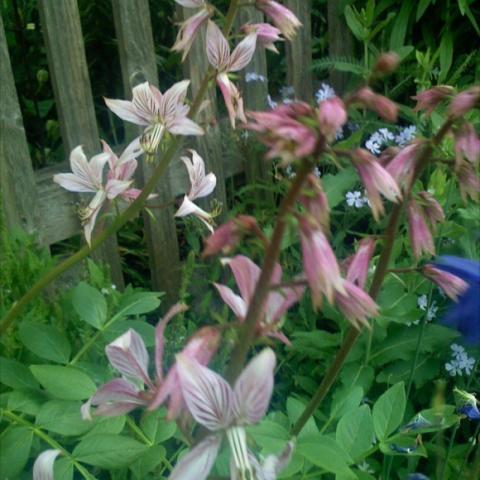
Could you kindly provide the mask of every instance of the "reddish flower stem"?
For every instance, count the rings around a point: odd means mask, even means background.
[[[235,347],[232,353],[231,359],[227,370],[226,377],[232,382],[235,380],[242,369],[245,362],[248,351],[255,337],[255,328],[261,317],[267,297],[271,289],[271,279],[275,265],[278,260],[280,253],[282,239],[286,228],[287,216],[294,205],[300,193],[306,179],[312,168],[310,161],[304,161],[298,171],[289,191],[281,203],[274,231],[271,239],[265,253],[265,258],[261,273],[252,299]]]
[[[379,293],[387,272],[405,200],[409,197],[412,187],[431,159],[434,147],[439,145],[452,126],[453,120],[449,118],[445,122],[429,144],[425,146],[423,151],[419,157],[412,181],[408,188],[403,202],[393,206],[388,225],[385,232],[385,243],[377,265],[369,292],[370,296],[375,300]],[[355,344],[362,331],[351,327],[348,332],[341,346],[314,395],[293,427],[290,434],[297,436],[301,431],[309,419],[314,413],[330,390],[339,374],[348,355]]]

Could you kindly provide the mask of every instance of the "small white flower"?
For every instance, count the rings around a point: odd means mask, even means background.
[[[380,155],[382,148],[395,139],[395,135],[386,128],[380,128],[379,130],[373,133],[365,143],[365,148],[375,155]]]
[[[450,361],[445,364],[445,368],[448,373],[452,376],[463,376],[463,374],[469,376],[472,372],[475,365],[475,360],[473,357],[469,357],[463,346],[456,344],[452,344],[450,347],[452,351],[451,357]]]
[[[269,94],[267,97],[267,104],[270,109],[275,109],[278,105],[278,103],[272,99],[272,98]]]
[[[347,192],[346,197],[346,201],[348,206],[358,208],[360,208],[364,206],[364,202],[362,197],[362,193],[359,191],[356,191],[352,192]]]
[[[417,305],[420,309],[425,311],[427,308],[428,302],[427,295],[423,294],[424,295],[419,296],[417,300]]]
[[[252,82],[258,81],[261,82],[266,82],[267,80],[268,79],[264,76],[255,72],[247,72],[245,76],[245,80],[247,83]]]
[[[416,126],[412,125],[407,127],[406,127],[399,132],[395,137],[395,143],[399,146],[404,146],[412,141],[416,136],[417,131]]]
[[[291,99],[295,97],[295,90],[293,86],[284,86],[280,88],[280,93],[285,104],[285,100],[287,99]]]
[[[371,474],[374,474],[375,472],[371,467],[368,462],[364,461],[362,464],[358,464],[357,467],[360,471]]]
[[[465,350],[463,346],[456,344],[452,344],[450,347],[453,353],[452,354],[452,355],[457,356],[465,353]]]
[[[427,315],[427,321],[431,321],[436,318],[438,310],[438,305],[437,307],[436,302],[433,302],[431,306],[428,308]]]
[[[296,171],[295,173],[291,165],[288,165],[285,170],[285,172],[288,178],[291,179],[292,179],[296,177]]]
[[[320,176],[322,175],[320,170],[319,167],[315,167],[313,172],[316,177],[318,178],[322,177]]]
[[[457,376],[457,375],[461,376],[462,374],[462,370],[460,369],[457,361],[453,360],[452,362],[448,363],[445,364],[445,368],[448,373],[452,376]]]
[[[318,103],[319,103],[330,98],[336,97],[336,93],[334,89],[329,85],[325,83],[322,83],[320,89],[315,93],[315,97]]]

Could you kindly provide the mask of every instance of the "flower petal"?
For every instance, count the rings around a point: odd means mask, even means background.
[[[240,296],[235,294],[229,287],[216,283],[213,284],[217,289],[224,302],[229,306],[236,316],[236,317],[243,320],[247,312],[247,306],[244,300]]]
[[[232,390],[230,386],[221,376],[192,359],[183,354],[177,354],[177,367],[184,399],[190,412],[195,420],[210,430],[214,431],[227,428],[231,422],[232,416]]]
[[[33,480],[54,480],[54,463],[57,456],[61,454],[61,451],[57,449],[50,449],[41,453],[37,458],[33,466]]]
[[[257,33],[251,33],[244,38],[235,48],[232,53],[230,57],[228,68],[228,72],[233,72],[241,70],[249,64],[255,52],[257,37]]]
[[[177,116],[173,121],[169,123],[168,127],[168,131],[175,135],[182,135],[186,136],[190,135],[199,136],[204,135],[204,131],[202,127],[201,127],[192,120],[184,116]]]
[[[214,435],[212,435],[207,437],[181,459],[177,464],[171,474],[168,480],[203,480],[207,479],[217,457],[221,442],[221,437]]]
[[[159,112],[159,103],[157,100],[155,93],[155,87],[150,85],[148,81],[135,86],[132,90],[132,103],[135,109],[135,112],[148,123],[152,123],[155,117]]]
[[[228,66],[230,59],[230,48],[227,40],[221,31],[215,23],[209,20],[207,30],[207,57],[210,64],[219,71],[225,70]]]
[[[229,259],[223,259],[222,264],[230,267],[234,276],[242,297],[248,306],[254,293],[260,274],[261,270],[254,262],[244,255],[238,255]]]
[[[112,366],[118,370],[122,375],[140,381],[145,384],[150,384],[150,380],[148,374],[148,354],[142,338],[135,330],[131,329],[106,346],[106,354]]]
[[[123,100],[104,98],[104,100],[108,108],[119,117],[124,120],[138,125],[145,126],[149,124],[149,122],[138,114],[132,102]]]
[[[177,117],[179,113],[183,115],[185,113],[183,105],[190,82],[190,80],[183,80],[172,85],[163,95],[159,103],[160,105],[160,115],[164,122],[168,122],[173,120]]]
[[[63,173],[54,175],[53,181],[58,184],[62,187],[69,191],[76,192],[97,192],[96,187],[92,185],[89,181],[86,181],[72,173]]]
[[[242,372],[235,384],[234,389],[233,409],[235,417],[237,423],[257,423],[263,418],[267,411],[273,390],[274,382],[274,370],[276,363],[276,359],[273,350],[266,348],[252,359]]]

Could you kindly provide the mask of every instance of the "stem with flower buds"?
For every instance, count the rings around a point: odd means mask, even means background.
[[[125,224],[136,216],[142,209],[150,194],[183,144],[183,139],[176,136],[166,151],[139,195],[126,210],[113,221],[110,225],[95,236],[90,245],[86,245],[48,272],[35,283],[27,293],[14,304],[1,321],[0,326],[0,335],[5,333],[28,303],[34,298],[49,284],[72,267],[87,257]],[[206,93],[212,73],[210,68],[203,79],[190,109],[189,117],[194,118],[199,111]],[[238,8],[239,0],[231,0],[225,23],[224,34],[228,35],[233,25]]]
[[[230,381],[234,381],[242,369],[245,362],[248,351],[255,337],[256,331],[256,326],[260,318],[268,295],[271,289],[271,279],[275,266],[280,254],[281,244],[287,223],[287,216],[294,205],[300,193],[306,179],[312,168],[312,164],[309,160],[305,160],[301,165],[293,182],[287,194],[284,198],[280,206],[275,227],[270,241],[265,253],[265,258],[261,273],[258,281],[235,347],[228,367],[226,376]]]
[[[369,291],[369,295],[375,300],[378,296],[384,280],[388,272],[388,268],[405,200],[409,198],[413,186],[416,180],[421,174],[431,159],[434,147],[438,146],[451,127],[453,122],[449,117],[428,145],[426,145],[418,160],[413,178],[405,195],[404,201],[393,206],[388,225],[385,232],[385,243],[379,259]],[[362,332],[351,326],[345,338],[332,363],[315,393],[294,425],[291,432],[295,436],[299,434],[309,419],[314,413],[321,403],[333,385],[344,364],[347,357]]]

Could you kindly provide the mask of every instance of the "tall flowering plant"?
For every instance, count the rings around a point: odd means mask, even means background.
[[[396,123],[400,109],[393,101],[373,89],[373,81],[395,70],[399,59],[391,53],[379,57],[367,82],[342,97],[330,93],[314,105],[296,101],[262,112],[245,112],[241,92],[230,76],[248,66],[258,46],[275,50],[275,41],[292,40],[302,24],[293,12],[275,0],[248,2],[274,22],[241,26],[239,40],[231,31],[240,2],[232,1],[226,16],[220,15],[216,6],[205,0],[175,0],[195,13],[181,25],[173,49],[186,57],[201,27],[206,26],[205,56],[211,66],[193,103],[187,102],[188,79],[177,82],[163,93],[148,81],[134,87],[131,100],[105,99],[107,107],[121,118],[144,129],[119,157],[104,141],[103,151],[88,159],[80,145],[69,155],[72,172],[56,175],[53,181],[69,191],[94,194],[87,207],[80,211],[87,245],[73,259],[81,260],[144,207],[169,163],[179,152],[191,185],[176,209],[175,217],[196,216],[211,233],[205,241],[204,258],[228,254],[220,260],[231,269],[239,292],[217,281],[213,286],[236,318],[201,327],[186,341],[181,337],[166,348],[166,325],[186,308],[176,305],[155,327],[153,369],[142,333],[131,327],[105,345],[105,353],[116,376],[95,390],[78,361],[119,315],[138,314],[136,300],[107,322],[107,306],[87,288],[86,301],[76,303],[76,312],[98,331],[66,367],[82,387],[73,400],[87,400],[79,409],[85,422],[95,422],[98,417],[126,417],[129,428],[149,448],[142,450],[135,440],[116,439],[127,457],[139,462],[132,469],[148,464],[159,433],[149,419],[167,405],[165,418],[178,426],[177,440],[189,445],[187,452],[166,462],[169,479],[205,479],[227,459],[230,478],[242,480],[272,480],[280,476],[293,458],[347,478],[356,464],[371,454],[400,455],[423,454],[420,433],[438,431],[464,418],[479,418],[475,397],[467,392],[455,412],[448,409],[426,413],[404,423],[406,405],[404,384],[397,382],[375,402],[371,413],[368,405],[357,406],[356,414],[338,422],[335,438],[319,434],[314,418],[358,339],[364,334],[367,353],[364,368],[370,373],[375,328],[388,318],[381,294],[385,281],[405,273],[425,276],[459,304],[448,312],[445,322],[458,329],[468,342],[478,345],[478,263],[445,256],[437,262],[424,264],[436,253],[434,234],[447,217],[434,193],[422,186],[430,166],[435,165],[444,138],[454,138],[454,159],[446,160],[464,199],[478,197],[479,138],[466,116],[480,104],[480,91],[477,86],[459,93],[442,85],[418,94],[415,110],[430,115],[448,101],[447,118],[431,138],[417,138],[396,149],[387,149],[379,153],[356,146],[346,149],[338,142],[352,112],[365,110],[387,122]],[[206,172],[204,159],[193,149],[183,152],[182,137],[203,135],[206,129],[194,120],[210,82],[221,90],[232,128],[249,129],[266,146],[266,160],[278,162],[277,169],[295,168],[295,173],[279,203],[273,227],[268,233],[259,219],[243,214],[214,229],[213,216],[194,202],[213,193],[217,180],[214,172]],[[287,432],[275,452],[262,455],[261,435],[254,428],[265,421],[274,392],[275,368],[281,373],[288,362],[278,362],[273,348],[296,348],[282,328],[295,331],[292,311],[306,296],[314,311],[337,320],[321,338],[343,338],[333,361],[322,370],[322,379],[317,387],[313,373],[307,384],[311,399],[302,403],[283,430]],[[359,232],[352,229],[346,249],[336,234],[331,197],[323,177],[315,174],[318,165],[351,173],[363,187],[375,227]],[[72,454],[47,435],[40,436],[53,448],[39,455],[32,469],[36,480],[53,478],[54,461],[64,454],[85,478],[91,478],[82,463],[116,467],[110,451],[100,455],[91,449],[103,428],[100,423],[96,432],[84,438]],[[408,266],[395,269],[396,239],[402,228],[408,229],[410,243],[406,253]],[[11,323],[27,300],[75,261],[71,261],[54,271],[12,309],[3,326]],[[134,173],[140,161],[151,162],[154,174],[142,190],[133,187]],[[282,246],[288,231],[290,241],[298,246],[296,262],[282,268]],[[31,370],[48,395],[57,385],[43,368]],[[367,432],[360,447],[351,440],[351,424]],[[259,259],[235,251],[254,241]],[[334,459],[316,458],[317,447],[327,444]],[[21,424],[26,420],[9,412],[10,418]],[[116,208],[119,201],[127,203],[123,214]],[[32,380],[24,373],[23,382],[32,387]],[[310,327],[316,333],[323,318]],[[116,431],[116,425],[108,424],[105,431]],[[109,369],[96,377],[112,375]],[[310,432],[300,437],[308,423]],[[93,315],[89,306],[95,296]],[[353,254],[342,259],[348,248]],[[195,316],[195,329],[202,322]],[[139,414],[141,428],[134,422]]]

